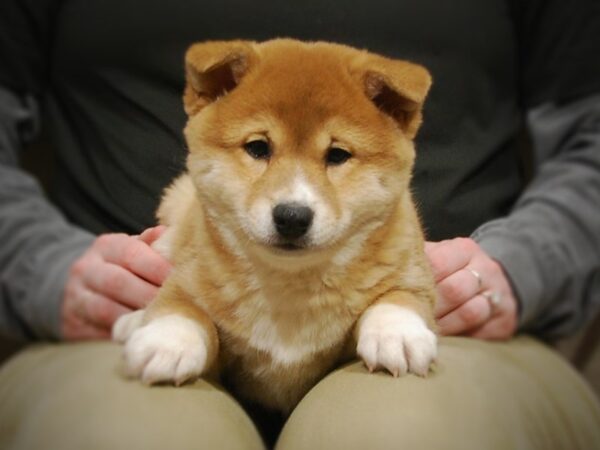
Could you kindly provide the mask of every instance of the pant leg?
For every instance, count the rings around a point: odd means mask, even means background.
[[[369,374],[360,363],[353,363],[333,373],[316,386],[300,403],[289,419],[278,441],[277,450],[360,449],[423,449],[490,450],[531,449],[600,450],[600,409],[597,399],[579,375],[557,354],[533,339],[522,336],[506,343],[493,343],[464,338],[442,338],[436,371],[425,378],[409,375],[396,379],[384,373]]]
[[[115,344],[104,342],[33,346],[19,353],[0,368],[0,448],[7,450],[28,449],[60,450],[103,449],[151,450],[156,449],[262,449],[263,445],[255,427],[238,404],[224,391],[203,380],[182,387],[162,386],[147,387],[134,380],[126,380],[119,374],[120,350]]]

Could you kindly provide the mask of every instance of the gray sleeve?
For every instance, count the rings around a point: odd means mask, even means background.
[[[32,97],[20,97],[0,86],[0,335],[16,339],[37,339],[60,338],[60,310],[64,287],[70,266],[92,242],[94,236],[68,223],[56,208],[49,203],[36,180],[18,167],[18,154],[25,143],[34,136],[39,118],[37,103]]]
[[[533,110],[526,116],[534,147],[535,169],[534,177],[508,216],[482,225],[472,236],[488,254],[501,263],[512,284],[520,304],[519,328],[551,339],[574,332],[585,322],[592,319],[600,307],[600,96],[593,96],[563,105],[545,104]]]

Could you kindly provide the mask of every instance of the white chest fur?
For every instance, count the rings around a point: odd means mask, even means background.
[[[314,354],[319,353],[332,347],[340,342],[346,335],[351,325],[348,320],[341,320],[335,317],[339,315],[339,311],[323,311],[318,315],[309,313],[265,314],[258,317],[250,327],[248,345],[256,349],[267,352],[275,362],[284,365],[294,364],[302,361]]]
[[[235,331],[230,328],[227,323],[219,324],[225,331],[244,339],[250,348],[268,353],[274,363],[285,366],[296,364],[305,360],[316,354],[327,350],[335,346],[345,339],[356,319],[350,312],[341,294],[335,290],[313,289],[306,283],[301,286],[293,282],[284,287],[262,289],[238,304],[235,313],[236,323],[244,326],[237,326]]]

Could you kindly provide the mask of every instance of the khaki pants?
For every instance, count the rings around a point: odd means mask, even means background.
[[[533,339],[522,337],[506,343],[488,343],[466,338],[445,338],[441,340],[439,360],[435,371],[426,380],[410,375],[396,379],[384,373],[368,374],[360,363],[353,363],[330,374],[305,397],[288,420],[277,443],[277,450],[304,449],[480,449],[600,449],[600,408],[596,398],[575,371],[555,353]],[[119,348],[113,343],[87,343],[32,346],[15,356],[0,369],[0,449],[46,449],[50,450],[117,449],[139,450],[164,449],[261,449],[263,445],[256,428],[240,406],[223,389],[203,381],[177,388],[166,386],[147,387],[136,381],[125,380],[118,374]]]

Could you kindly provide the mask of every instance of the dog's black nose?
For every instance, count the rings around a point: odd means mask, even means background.
[[[296,239],[306,234],[311,225],[314,213],[310,208],[297,203],[283,203],[276,206],[273,210],[273,219],[276,229],[280,236],[291,240]]]

